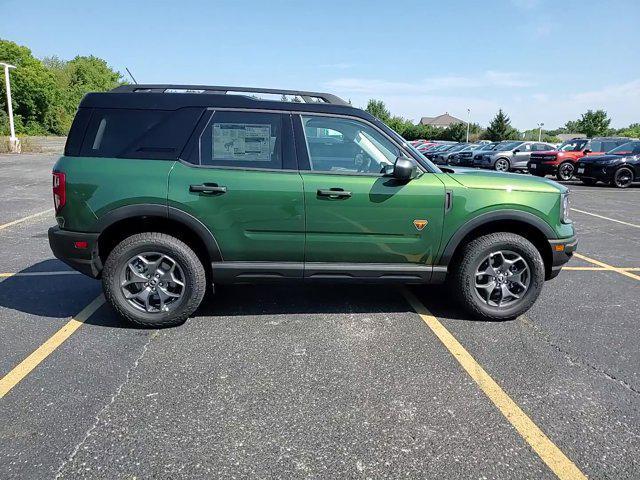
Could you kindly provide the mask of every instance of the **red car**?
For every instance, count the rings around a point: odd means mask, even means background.
[[[570,180],[573,176],[578,160],[587,155],[601,155],[633,139],[629,138],[619,137],[595,137],[591,139],[581,138],[572,139],[563,143],[558,150],[532,153],[529,161],[527,165],[528,171],[534,175],[543,177],[549,174],[555,175],[558,180],[565,181]]]

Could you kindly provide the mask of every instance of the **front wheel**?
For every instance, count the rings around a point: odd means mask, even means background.
[[[494,167],[496,171],[504,172],[508,172],[510,168],[510,163],[507,159],[501,158],[495,161]]]
[[[563,181],[568,181],[572,179],[574,174],[575,168],[574,164],[570,161],[566,161],[559,165],[556,176],[558,180]]]
[[[544,264],[540,253],[533,244],[523,237],[510,233],[503,232],[485,235],[474,240],[464,246],[459,262],[455,268],[450,282],[456,294],[460,296],[465,309],[475,316],[492,320],[502,320],[515,318],[528,310],[537,299],[541,291],[545,276]]]
[[[622,167],[617,170],[614,175],[613,181],[613,185],[618,188],[627,188],[632,184],[633,180],[633,173],[630,168],[626,167]]]
[[[175,326],[183,323],[196,309],[203,299],[206,288],[206,277],[203,265],[191,248],[177,238],[153,231],[133,235],[125,239],[111,251],[105,263],[102,281],[105,297],[120,316],[131,322],[146,326],[159,327]]]

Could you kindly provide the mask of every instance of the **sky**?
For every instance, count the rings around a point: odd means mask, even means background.
[[[392,113],[414,120],[447,112],[466,121],[469,108],[471,121],[486,125],[501,107],[522,131],[543,122],[546,128],[556,128],[589,109],[606,109],[615,128],[640,121],[640,0],[482,0],[417,1],[303,0],[183,1],[0,0],[0,37],[30,47],[37,58],[54,55],[66,60],[78,55],[97,55],[123,74],[128,66],[139,83],[174,83],[245,86],[326,91],[351,100],[355,106],[364,107],[370,98],[384,100]]]

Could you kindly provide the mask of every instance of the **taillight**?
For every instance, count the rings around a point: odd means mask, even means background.
[[[53,172],[53,196],[54,202],[55,212],[57,215],[66,202],[66,177],[64,173],[60,172]]]

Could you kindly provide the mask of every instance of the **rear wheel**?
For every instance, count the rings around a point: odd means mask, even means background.
[[[503,158],[501,158],[495,161],[494,167],[496,171],[504,172],[508,172],[510,168],[510,163],[507,159]]]
[[[559,165],[556,175],[557,179],[561,181],[568,181],[572,179],[574,174],[575,168],[574,163],[570,161],[566,161]]]
[[[613,180],[613,185],[619,188],[627,188],[632,184],[633,180],[633,172],[630,168],[626,167],[621,167],[615,172]]]
[[[461,296],[465,309],[472,314],[486,319],[497,320],[511,319],[526,312],[533,304],[539,296],[545,277],[544,264],[540,253],[532,243],[518,235],[504,232],[490,234],[477,238],[464,246],[460,259],[453,272],[451,283],[457,294]]]
[[[174,237],[159,233],[148,232],[130,236],[117,245],[110,253],[105,263],[102,282],[105,296],[114,309],[128,321],[147,326],[162,327],[178,325],[182,323],[194,312],[201,302],[206,288],[206,278],[203,266],[194,252],[186,244]]]

